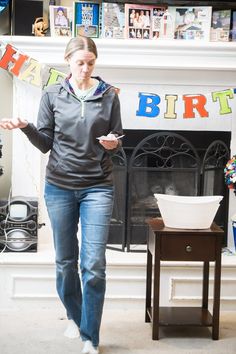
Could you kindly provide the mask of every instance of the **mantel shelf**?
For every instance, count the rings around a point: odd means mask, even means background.
[[[120,40],[106,39],[95,39],[98,48],[99,56],[97,63],[97,67],[120,68],[132,68],[177,70],[211,70],[236,71],[236,42],[211,42],[179,41],[175,40],[165,41],[137,40],[124,39]],[[4,43],[8,43],[14,46],[31,57],[43,63],[52,65],[61,66],[65,65],[63,55],[66,44],[68,41],[68,37],[44,37],[0,36],[0,41]]]

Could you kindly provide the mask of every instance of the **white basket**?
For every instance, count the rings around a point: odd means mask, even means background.
[[[223,198],[223,196],[181,196],[162,194],[154,194],[165,226],[172,228],[195,229],[206,229],[210,228],[220,204],[220,202]]]

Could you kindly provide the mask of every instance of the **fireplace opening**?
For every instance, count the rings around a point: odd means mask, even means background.
[[[146,222],[147,218],[161,216],[153,193],[159,193],[194,196],[201,195],[224,195],[223,200],[214,220],[224,231],[224,242],[223,246],[227,246],[228,204],[228,190],[224,182],[224,168],[230,156],[230,148],[231,132],[207,131],[172,131],[124,130],[125,136],[123,140],[123,149],[113,156],[114,170],[115,194],[114,206],[108,242],[108,248],[124,251],[135,252],[145,251],[148,229]]]

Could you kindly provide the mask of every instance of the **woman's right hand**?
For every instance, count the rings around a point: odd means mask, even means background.
[[[24,128],[28,125],[28,121],[23,119],[17,118],[3,118],[0,122],[0,127],[4,129],[12,130],[18,128]]]

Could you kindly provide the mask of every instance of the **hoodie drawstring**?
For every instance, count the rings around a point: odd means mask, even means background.
[[[85,104],[84,100],[81,100],[81,118],[83,119],[84,118],[85,108]]]

